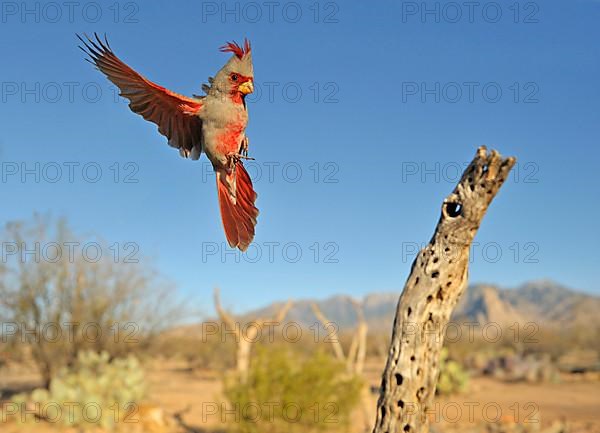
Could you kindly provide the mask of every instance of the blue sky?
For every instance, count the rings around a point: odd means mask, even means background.
[[[271,10],[264,2],[82,2],[71,10],[62,3],[3,2],[0,29],[2,98],[0,104],[1,220],[28,219],[35,211],[67,217],[76,231],[98,233],[112,243],[138,245],[141,260],[152,260],[163,274],[209,313],[212,286],[220,285],[226,304],[240,311],[284,298],[323,297],[336,293],[360,294],[402,289],[416,247],[429,240],[439,214],[440,203],[455,185],[458,168],[468,162],[482,143],[520,160],[514,174],[496,198],[477,236],[470,269],[471,281],[513,286],[531,279],[549,278],[584,291],[600,293],[597,267],[598,172],[600,125],[600,26],[599,1],[553,1],[539,2],[482,2],[472,10],[458,2],[281,2]],[[252,168],[261,212],[254,246],[244,258],[225,247],[214,183],[206,158],[194,163],[179,157],[156,130],[114,96],[112,85],[82,58],[74,33],[107,32],[113,49],[126,62],[153,81],[184,94],[201,93],[200,87],[228,58],[216,49],[228,40],[252,40],[258,93],[250,100],[250,153],[257,159]],[[22,164],[34,173],[22,179]]]

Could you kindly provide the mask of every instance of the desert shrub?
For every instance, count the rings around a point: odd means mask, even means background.
[[[440,373],[438,381],[437,390],[437,394],[447,395],[464,392],[467,390],[469,377],[467,372],[460,363],[449,358],[447,348],[443,348],[441,353],[440,364]]]
[[[61,368],[73,364],[79,352],[86,350],[106,351],[113,357],[122,357],[132,353],[140,354],[150,346],[158,334],[184,315],[185,309],[173,294],[172,285],[165,281],[148,261],[136,256],[126,260],[123,251],[93,235],[80,235],[73,232],[64,220],[55,221],[51,218],[38,216],[31,222],[11,222],[0,228],[0,241],[9,248],[0,266],[0,320],[3,324],[2,341],[13,346],[14,351],[20,351],[34,362],[42,377],[46,388]],[[83,252],[83,245],[95,245],[93,260]]]
[[[331,356],[319,350],[311,355],[302,354],[283,348],[257,348],[246,383],[240,383],[232,379],[225,383],[225,394],[236,414],[237,419],[224,412],[226,419],[231,422],[231,430],[245,433],[306,432],[337,430],[348,426],[350,414],[359,401],[362,383],[360,378],[346,376],[344,365],[338,362]]]
[[[33,391],[30,396],[22,395],[15,396],[14,400],[23,410],[27,408],[29,414],[34,411],[36,420],[40,419],[65,426],[82,428],[96,426],[112,431],[121,425],[125,431],[134,422],[138,404],[144,397],[146,390],[144,372],[138,360],[132,356],[110,360],[108,352],[97,353],[92,351],[79,352],[75,365],[69,368],[64,368],[51,380],[49,390],[40,388]],[[25,414],[19,418],[26,422],[33,419]]]

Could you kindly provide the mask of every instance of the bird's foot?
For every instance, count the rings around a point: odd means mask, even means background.
[[[231,153],[227,155],[229,160],[230,168],[234,168],[236,163],[240,161],[241,160],[255,160],[255,158],[249,157],[248,156],[241,153]]]
[[[249,157],[246,155],[239,153],[231,153],[227,156],[231,159],[237,161],[244,159],[242,160],[255,160],[255,158],[251,157]]]
[[[247,158],[248,158],[249,142],[249,141],[248,137],[244,137],[241,143],[239,153]]]

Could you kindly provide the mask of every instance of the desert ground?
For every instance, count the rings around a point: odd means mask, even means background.
[[[518,424],[533,432],[544,431],[556,425],[567,426],[569,432],[600,432],[600,378],[595,374],[580,375],[563,375],[559,383],[546,383],[504,382],[488,377],[471,378],[469,392],[449,397],[438,397],[429,414],[433,430],[441,432],[459,432],[484,431],[482,426],[492,424],[500,427],[499,431],[525,431],[509,429]],[[232,408],[227,404],[222,392],[221,371],[191,370],[182,362],[153,361],[146,365],[149,388],[149,400],[140,406],[132,416],[130,426],[126,431],[139,432],[218,433],[228,431],[228,425],[234,420],[235,412],[225,412]],[[367,425],[374,421],[377,396],[376,392],[384,361],[371,361],[366,366],[365,375],[371,388],[365,400],[366,413],[359,408],[355,411],[350,428],[341,430],[350,433],[364,432]],[[80,433],[79,430],[65,429],[43,422],[18,425],[5,421],[0,431],[7,433]],[[4,377],[4,389],[27,389],[37,385],[38,380],[35,374],[22,374],[18,376]]]

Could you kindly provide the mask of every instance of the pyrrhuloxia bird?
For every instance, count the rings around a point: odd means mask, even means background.
[[[115,55],[105,37],[103,41],[95,34],[95,41],[86,36],[87,42],[77,35],[85,47],[79,47],[91,58],[91,62],[119,88],[122,96],[128,99],[131,110],[144,118],[158,125],[158,131],[167,137],[169,145],[178,149],[182,157],[198,160],[203,150],[211,162],[216,173],[219,203],[223,225],[229,245],[245,251],[254,237],[258,211],[254,204],[257,196],[241,159],[248,159],[248,139],[245,134],[248,118],[245,96],[253,91],[253,68],[250,43],[246,40],[243,47],[232,41],[219,49],[223,52],[230,52],[234,54],[221,70],[202,87],[205,96],[195,95],[191,98],[169,91],[138,74]]]

